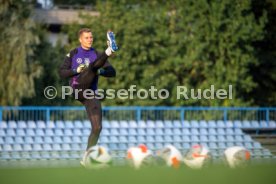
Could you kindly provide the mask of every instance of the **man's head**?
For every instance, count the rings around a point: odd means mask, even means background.
[[[81,43],[82,48],[87,50],[90,49],[93,43],[93,38],[92,31],[88,28],[83,28],[81,29],[80,29],[78,33],[79,37],[80,45]]]

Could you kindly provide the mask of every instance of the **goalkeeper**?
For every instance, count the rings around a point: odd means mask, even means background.
[[[93,39],[93,35],[91,30],[87,28],[81,28],[78,33],[79,38],[80,46],[72,50],[67,55],[64,61],[59,70],[59,74],[61,78],[70,78],[70,86],[74,89],[82,89],[82,92],[86,89],[91,89],[95,92],[97,90],[98,80],[98,76],[111,77],[116,77],[116,72],[114,68],[108,61],[108,57],[112,55],[118,49],[113,32],[109,31],[107,33],[107,44],[108,46],[104,53],[100,53],[93,48],[92,49]],[[82,93],[78,93],[78,100],[85,106],[88,117],[91,123],[92,129],[88,139],[88,144],[81,163],[86,158],[87,154],[87,150],[91,147],[97,144],[98,140],[102,127],[102,113],[101,104],[100,100],[96,98],[90,99],[85,99]]]

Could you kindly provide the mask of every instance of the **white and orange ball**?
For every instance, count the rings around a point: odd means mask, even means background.
[[[231,168],[242,167],[248,165],[249,161],[250,163],[251,156],[250,151],[245,148],[241,146],[234,146],[227,148],[224,152],[224,156],[227,163]]]
[[[126,158],[131,166],[133,166],[138,169],[139,168],[142,166],[151,165],[153,161],[153,156],[152,151],[148,149],[146,145],[142,144],[137,147],[132,147],[127,150],[127,158]]]
[[[84,164],[86,168],[90,169],[94,169],[108,167],[112,162],[112,158],[107,148],[103,146],[94,146],[90,148],[89,148],[87,152],[87,156],[84,161]]]
[[[175,147],[172,145],[167,145],[162,149],[158,151],[157,152],[157,156],[162,158],[165,162],[167,166],[175,168],[179,168],[183,159],[181,152]]]
[[[189,167],[193,169],[199,169],[208,164],[209,164],[212,158],[209,150],[207,147],[202,145],[196,144],[197,145],[193,145],[190,149],[184,156],[183,160],[185,164]]]

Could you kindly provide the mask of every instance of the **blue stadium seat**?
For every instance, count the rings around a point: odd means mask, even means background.
[[[128,133],[130,134],[128,135],[137,135],[137,133],[136,129],[132,128],[130,128]]]
[[[209,128],[208,130],[208,134],[211,135],[217,135],[217,133],[216,129],[212,128]]]
[[[34,143],[38,143],[39,144],[44,143],[43,138],[39,136],[35,136],[34,139]]]
[[[78,136],[73,136],[72,138],[72,142],[75,143],[82,143],[82,141],[80,137]]]
[[[137,124],[139,128],[147,128],[147,126],[145,122],[146,121],[140,120]]]
[[[226,121],[226,128],[233,128],[234,126],[234,125],[233,121]]]
[[[73,135],[76,136],[81,136],[82,134],[81,130],[79,129],[74,129],[73,131]]]
[[[64,131],[64,135],[67,136],[72,136],[73,135],[72,130],[73,129],[65,129]]]
[[[215,135],[209,135],[208,138],[209,141],[212,142],[217,142],[218,141]]]
[[[91,128],[91,122],[88,120],[84,120],[83,123],[83,127],[84,129],[89,128],[87,129]]]
[[[136,143],[137,141],[135,136],[128,136],[128,142],[132,143]]]
[[[5,129],[9,126],[7,126],[7,122],[5,121],[0,121],[0,129]]]
[[[239,128],[235,128],[234,130],[234,134],[237,135],[242,135],[243,133],[241,129]]]
[[[217,144],[219,149],[226,149],[227,148],[225,143],[223,142],[218,142],[218,144]]]
[[[106,120],[103,120],[102,124],[103,128],[107,129],[110,128],[110,122]]]
[[[53,129],[45,129],[45,136],[54,136],[54,134]]]
[[[139,128],[138,130],[137,128],[137,135],[146,135],[145,129],[143,129]]]
[[[41,144],[33,144],[33,147],[32,147],[34,151],[42,151],[43,150]]]
[[[216,127],[219,128],[225,128],[226,127],[226,123],[223,121],[222,120],[218,120],[216,124]]]
[[[15,129],[8,128],[6,134],[8,136],[16,136],[16,134],[14,130]]]
[[[236,145],[232,142],[226,142],[226,146],[229,147],[235,146]]]
[[[165,135],[164,137],[164,141],[167,143],[172,143],[173,141],[172,137],[168,135]]]
[[[119,123],[120,127],[123,128],[128,128],[129,126],[128,122],[124,120],[121,120]]]
[[[268,122],[266,121],[260,121],[260,123],[259,123],[261,128],[267,128],[268,126]]]
[[[182,135],[190,135],[191,134],[189,129],[187,128],[183,128],[182,131]]]
[[[53,142],[56,143],[63,143],[62,138],[59,136],[54,136],[53,138]]]
[[[16,128],[16,135],[19,136],[25,136],[25,132],[24,129],[22,129],[18,128],[17,130]]]
[[[199,130],[199,134],[202,135],[207,135],[208,133],[207,129],[205,128],[200,128]]]
[[[14,141],[13,137],[9,137],[11,136],[5,138],[5,143],[8,144],[13,144],[14,142]]]
[[[209,141],[207,136],[205,135],[201,135],[199,136],[200,142],[208,142]]]
[[[253,145],[252,145],[254,149],[262,149],[262,147],[260,143],[258,142],[253,142]]]
[[[31,145],[32,144],[23,144],[23,150],[26,151],[32,151],[33,149]]]
[[[192,135],[191,137],[191,141],[195,143],[195,142],[199,142],[200,141],[197,135]]]
[[[82,135],[87,136],[89,136],[91,131],[89,130],[91,129],[83,129],[82,134]]]
[[[268,127],[271,128],[276,128],[276,122],[274,121],[269,121],[268,123]]]
[[[190,149],[191,145],[188,143],[183,143],[182,145],[183,149],[187,150]]]
[[[55,123],[52,121],[47,121],[46,126],[46,128],[50,129],[54,129],[55,127]]]
[[[155,130],[155,134],[158,135],[163,135],[164,133],[162,128],[156,128]]]
[[[35,135],[38,136],[44,136],[45,134],[43,130],[44,129],[35,129]],[[51,129],[50,128],[50,130],[51,130]]]
[[[204,120],[200,120],[199,123],[199,127],[202,128],[207,128],[208,126],[206,121]]]
[[[132,120],[130,121],[129,122],[129,127],[132,128],[137,128],[138,126],[136,121]]]
[[[15,143],[22,144],[24,143],[23,137],[19,137],[17,136],[15,137]],[[2,142],[0,141],[0,142]],[[0,144],[1,144],[1,143]]]
[[[155,135],[155,132],[153,128],[147,128],[146,130],[146,134],[149,135]]]
[[[44,151],[52,151],[52,147],[51,144],[49,144],[45,143],[47,144],[42,144],[42,147]]]
[[[242,128],[251,128],[250,122],[246,120],[242,121]]]
[[[251,136],[247,135],[244,135],[243,138],[244,141],[247,142],[252,142],[252,140]]]
[[[260,126],[258,121],[251,121],[251,127],[254,128],[259,128]]]
[[[164,128],[165,126],[163,122],[164,121],[156,121],[155,123],[155,127],[158,128]]]
[[[31,129],[35,129],[37,127],[35,122],[33,121],[27,121],[27,127]]]
[[[122,128],[120,129],[119,130],[119,134],[122,135],[128,135],[128,129]]]
[[[218,135],[217,137],[217,141],[220,142],[226,142],[226,139],[224,135]]]
[[[231,128],[226,128],[226,134],[229,135],[234,135],[234,130]]]
[[[104,136],[110,135],[109,129],[107,129],[103,128],[101,132],[101,135],[106,135]]]
[[[137,135],[137,141],[139,144],[144,143],[146,143],[146,140],[144,136],[139,135],[138,137]]]
[[[173,135],[182,135],[181,129],[179,128],[173,128],[172,131],[173,131]]]
[[[191,126],[189,122],[190,121],[183,121],[183,128],[191,128]]]
[[[17,128],[17,124],[16,121],[8,121],[8,128],[15,129]]]
[[[190,137],[191,136],[188,136],[184,135],[182,139],[184,143],[185,142],[191,142]]]
[[[197,128],[192,128],[191,131],[191,135],[199,135],[199,132]]]
[[[173,133],[171,129],[170,128],[166,128],[164,131],[164,135],[173,135]]]
[[[12,146],[11,144],[4,144],[3,146],[3,150],[6,151],[13,151]]]
[[[218,128],[217,130],[217,134],[220,135],[225,135],[225,130],[222,128]]]
[[[34,142],[33,138],[31,137],[26,137],[24,138],[25,142],[25,143],[29,144],[33,144]]]
[[[119,122],[115,120],[111,120],[113,121],[110,121],[110,127],[113,128],[120,128],[119,123]]]
[[[147,135],[146,138],[146,142],[148,143],[155,142],[155,140],[153,136]]]
[[[199,128],[199,122],[196,120],[192,120],[191,123],[191,128]]]
[[[5,143],[4,138],[5,137],[0,137],[0,145]]]
[[[253,147],[251,143],[249,142],[245,142],[244,145],[244,147],[248,149],[252,149]]]
[[[108,145],[109,149],[112,150],[118,150],[118,147],[116,143],[111,143],[109,144]]]
[[[61,148],[63,149],[61,150],[67,151],[71,151],[71,148],[70,144],[68,144],[64,143],[65,144],[62,144]]]
[[[111,129],[110,130],[110,135],[120,135],[119,132],[119,130],[114,128],[113,128]]]
[[[43,129],[46,128],[46,125],[44,121],[37,121],[36,124],[37,124],[37,128]]]
[[[121,150],[126,150],[128,148],[126,143],[119,143],[118,145],[118,149]]]
[[[235,142],[234,137],[231,135],[226,135],[226,140],[229,142]]]
[[[82,150],[79,144],[71,144],[71,149],[74,151],[81,151]],[[78,155],[74,158],[80,158]]]
[[[55,128],[64,129],[65,127],[65,125],[63,121],[59,120],[55,122]]]
[[[74,128],[80,129],[83,128],[83,125],[81,121],[77,120],[76,121],[75,120],[73,124]],[[103,120],[103,122],[104,122],[104,121]]]
[[[234,128],[242,128],[242,122],[238,120],[235,120],[234,123]]]
[[[151,120],[147,120],[149,121],[146,121],[146,124],[147,128],[155,128],[155,122]]]
[[[48,136],[44,137],[44,143],[52,144],[53,142],[53,141],[52,137]]]
[[[59,136],[63,136],[64,135],[62,129],[54,129],[54,135]]]
[[[164,127],[169,128],[173,128],[173,126],[172,121],[168,120],[165,120],[164,123]]]
[[[173,123],[173,127],[176,128],[182,128],[182,124],[181,121],[177,120],[174,120]]]
[[[66,136],[64,137],[63,138],[63,143],[72,143],[72,141],[71,137]]]
[[[27,128],[26,122],[24,121],[18,121],[17,123],[17,127],[21,129],[23,129]]]
[[[62,149],[60,144],[56,143],[55,143],[52,145],[52,149],[55,151],[61,151]]]
[[[74,125],[72,121],[67,120],[67,121],[64,122],[64,126],[66,126],[63,128],[69,129],[73,129],[74,127]]]
[[[6,136],[6,132],[2,129],[0,129],[0,137],[5,137]]]
[[[175,143],[182,142],[182,139],[180,135],[173,135],[172,139],[173,137],[173,142]]]
[[[123,135],[119,136],[119,142],[122,143],[127,143],[128,141],[126,136],[121,136]]]
[[[160,143],[164,142],[163,136],[155,136],[155,141]]]
[[[110,143],[119,143],[119,141],[117,137],[118,136],[110,136]]]
[[[235,142],[243,142],[243,139],[241,135],[235,135],[234,138]]]
[[[208,123],[207,124],[209,128],[217,128],[216,122],[214,120],[210,120],[206,122]]]
[[[218,149],[218,147],[216,143],[215,142],[212,142],[208,143],[208,148],[213,149]]]

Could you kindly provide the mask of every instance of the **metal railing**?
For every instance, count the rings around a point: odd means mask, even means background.
[[[187,120],[221,120],[225,121],[229,120],[233,121],[238,120],[242,121],[245,120],[254,121],[252,120],[261,121],[276,121],[276,107],[265,108],[265,107],[260,108],[254,107],[177,107],[155,106],[151,107],[137,106],[120,106],[116,107],[103,107],[103,120],[134,120],[138,121],[143,120],[178,120],[182,121]],[[13,120],[17,121],[21,120],[26,121],[31,120],[36,121],[41,120],[45,121],[68,120],[84,120],[88,119],[84,107],[72,106],[61,107],[45,106],[21,106],[15,107],[9,106],[0,107],[0,121],[6,121]]]

